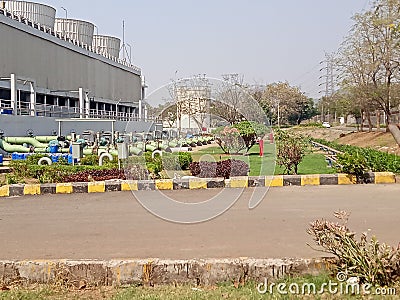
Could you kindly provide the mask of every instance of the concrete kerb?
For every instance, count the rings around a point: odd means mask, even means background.
[[[69,260],[12,261],[0,261],[0,283],[7,285],[16,282],[20,285],[41,284],[57,284],[61,282],[66,285],[78,285],[84,282],[88,286],[117,286],[131,284],[141,284],[158,285],[162,284],[183,283],[198,285],[210,285],[223,282],[240,282],[250,280],[263,282],[265,278],[272,279],[279,279],[286,275],[294,275],[317,274],[331,269],[334,259],[261,259],[239,258],[237,259],[205,259],[183,260],[144,259],[134,260],[111,260],[107,261],[89,260],[81,260],[77,261]]]
[[[301,186],[330,185],[341,185],[356,184],[356,179],[354,176],[345,174],[318,174],[314,175],[293,175],[234,177],[229,179],[217,178],[193,178],[182,180],[177,179],[151,180],[132,180],[128,181],[118,180],[112,180],[97,182],[83,182],[69,183],[47,184],[20,184],[0,186],[0,197],[9,197],[29,195],[60,194],[83,193],[98,193],[118,191],[165,190],[196,189],[231,188],[264,187]],[[396,183],[396,175],[390,172],[376,172],[372,173],[368,173],[366,183],[375,184],[389,184]]]

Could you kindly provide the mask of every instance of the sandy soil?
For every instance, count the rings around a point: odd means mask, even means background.
[[[380,132],[358,132],[349,130],[348,128],[344,129],[330,128],[331,129],[319,128],[303,128],[295,130],[299,132],[299,133],[310,136],[314,138],[319,138],[324,139],[330,141],[335,141],[342,144],[347,144],[362,147],[369,147],[381,151],[395,154],[400,155],[400,148],[395,141],[391,134],[392,133]]]

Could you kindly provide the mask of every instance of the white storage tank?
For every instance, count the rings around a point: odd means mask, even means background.
[[[111,36],[98,35],[94,35],[93,37],[93,41],[92,46],[95,51],[100,54],[105,55],[110,55],[114,57],[119,58],[119,56],[121,41],[119,38]]]
[[[55,32],[59,34],[64,35],[69,39],[76,40],[84,44],[92,45],[94,30],[94,24],[86,21],[80,20],[60,18],[55,18],[55,24],[54,28]]]
[[[45,26],[52,28],[54,27],[56,11],[53,7],[46,5],[38,3],[23,1],[0,1],[0,6],[10,12],[16,15],[27,19],[32,22],[38,23]]]

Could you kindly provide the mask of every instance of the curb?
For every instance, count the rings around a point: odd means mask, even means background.
[[[233,177],[229,179],[217,178],[192,178],[184,180],[176,179],[144,180],[133,180],[131,181],[115,180],[92,182],[59,183],[55,184],[20,184],[0,186],[0,197],[9,197],[29,195],[61,194],[84,193],[99,193],[121,191],[145,191],[164,190],[201,189],[224,188],[272,187],[293,186],[339,185],[345,185],[356,184],[356,177],[352,175],[342,174],[319,174],[315,175],[292,175],[244,177]],[[376,172],[372,173],[368,173],[368,178],[366,182],[372,184],[391,184],[396,183],[396,178],[394,173],[388,172]]]
[[[208,285],[230,281],[239,282],[250,280],[263,282],[265,278],[272,279],[281,278],[285,275],[304,274],[316,274],[330,269],[334,260],[329,258],[323,259],[258,259],[240,258],[238,259],[210,259],[176,260],[146,259],[138,260],[111,260],[107,261],[89,260],[55,260],[21,261],[0,261],[0,283],[7,285],[18,282],[19,285],[28,284],[50,284],[79,285],[83,283],[92,286],[116,286],[130,284],[142,284],[151,285],[158,284],[187,283],[197,285]]]

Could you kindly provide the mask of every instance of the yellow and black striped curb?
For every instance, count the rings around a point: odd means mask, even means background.
[[[272,279],[277,279],[289,274],[296,274],[303,275],[327,271],[332,266],[333,260],[325,259],[259,259],[240,258],[236,259],[212,259],[178,260],[145,259],[137,260],[114,260],[104,261],[82,260],[78,261],[66,260],[14,261],[0,261],[0,277],[4,285],[13,284],[17,282],[22,285],[27,284],[57,284],[62,280],[66,284],[78,284],[83,281],[89,286],[116,286],[132,284],[180,284],[209,285],[230,281],[239,282],[243,280],[251,280],[263,282],[265,278]]]
[[[357,183],[355,176],[343,174],[329,174],[323,175],[320,174],[316,175],[290,175],[247,177],[233,177],[229,179],[217,178],[192,178],[184,180],[170,179],[129,181],[115,180],[92,182],[60,183],[56,184],[24,184],[8,185],[0,187],[0,197],[7,197],[29,195],[60,194],[85,193],[99,193],[117,191],[171,190],[194,189],[229,188],[266,187],[298,186],[319,185],[348,185]],[[379,184],[390,184],[396,182],[395,174],[388,172],[379,172],[375,173],[368,173],[366,183]]]

